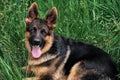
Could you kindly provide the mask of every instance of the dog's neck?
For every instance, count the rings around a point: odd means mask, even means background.
[[[48,53],[46,53],[39,58],[40,59],[34,59],[30,57],[28,59],[28,65],[33,65],[31,66],[38,65],[39,65],[46,62],[51,60],[57,57],[60,53],[55,54],[57,55],[52,55]]]

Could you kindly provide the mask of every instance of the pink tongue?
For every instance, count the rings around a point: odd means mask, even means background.
[[[41,51],[40,47],[38,47],[32,46],[32,56],[35,58],[39,58],[41,55]]]

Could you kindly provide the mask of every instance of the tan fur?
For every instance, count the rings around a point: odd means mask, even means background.
[[[30,34],[31,33],[27,32],[25,34],[25,44],[26,48],[28,51],[28,53],[31,53],[31,49],[30,44],[28,40],[30,38]]]
[[[46,52],[51,48],[53,41],[53,34],[52,32],[50,36],[47,36],[43,39],[47,42],[46,43],[43,49],[42,50],[42,54]]]
[[[66,57],[62,63],[56,71],[53,76],[54,76],[54,80],[59,80],[57,79],[66,80],[67,78],[65,75],[64,77],[63,68],[68,59],[70,54],[70,49],[68,45],[68,50],[66,54]]]
[[[35,76],[33,79],[33,80],[37,80],[38,79],[39,80],[40,80],[40,76],[49,74],[53,74],[55,72],[56,68],[55,69],[55,64],[59,61],[60,57],[59,57],[55,59],[50,66],[44,67],[43,65],[43,67],[35,65],[31,65],[24,67],[23,66],[23,70],[30,72],[28,73],[33,72]],[[27,80],[31,80],[31,78],[24,78]],[[36,79],[36,78],[37,78],[37,79]]]
[[[35,78],[32,79],[34,80],[38,80],[36,79],[40,80],[40,76],[49,74],[53,74],[52,77],[53,75],[53,80],[58,80],[56,79],[65,80],[67,79],[67,75],[66,77],[62,71],[63,71],[63,68],[69,57],[70,53],[70,49],[68,46],[68,50],[66,54],[66,57],[57,70],[56,69],[55,64],[59,61],[61,57],[60,56],[56,58],[53,60],[51,65],[46,67],[42,66],[44,67],[40,66],[37,66],[41,63],[35,65],[34,63],[39,62],[39,60],[35,60],[34,59],[33,64],[30,65],[29,63],[29,66],[23,67],[23,71],[24,70],[29,73],[32,72],[35,74]],[[26,80],[31,80],[31,78],[26,78]],[[48,57],[50,57],[49,55]]]
[[[28,60],[28,64],[31,65],[38,65],[45,62],[49,60],[51,60],[57,57],[55,56],[57,55],[51,56],[52,55],[47,55],[45,56],[40,57],[42,58],[36,59],[35,59],[30,56],[29,56]]]
[[[82,78],[87,72],[84,68],[80,68],[81,62],[79,62],[75,64],[72,68],[69,75],[67,80],[82,80],[79,78]]]
[[[27,32],[25,34],[25,39],[29,40],[28,39],[30,38],[30,34],[31,33]]]
[[[38,77],[33,77],[29,78],[24,78],[21,80],[40,80],[40,78]]]
[[[25,21],[27,25],[29,23],[33,21],[32,20],[31,18],[26,18]]]
[[[30,69],[36,74],[34,75],[38,75],[39,73],[39,77],[41,75],[51,74],[54,73],[56,68],[55,67],[54,65],[57,63],[60,58],[61,57],[59,57],[55,59],[50,66],[45,67],[35,66]]]

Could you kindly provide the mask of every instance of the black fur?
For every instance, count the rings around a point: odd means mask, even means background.
[[[101,78],[100,76],[102,75],[107,76],[104,78],[105,79],[101,79],[102,80],[108,80],[108,78],[106,78],[107,77],[109,77],[113,80],[117,80],[115,76],[119,73],[117,71],[114,63],[110,57],[107,53],[100,49],[95,46],[81,42],[78,42],[71,39],[66,38],[56,35],[54,35],[54,42],[52,48],[53,49],[50,49],[50,54],[55,54],[55,52],[51,52],[55,50],[51,50],[54,49],[55,49],[57,54],[59,51],[62,55],[63,57],[64,53],[68,52],[67,51],[67,46],[71,46],[70,47],[71,52],[68,60],[64,67],[65,75],[69,75],[71,69],[73,65],[79,61],[82,61],[84,65],[84,67],[88,70],[94,69],[97,72],[93,74],[89,74],[85,75],[86,76],[82,79],[85,80],[100,80],[100,77]]]
[[[48,54],[53,55],[58,55],[56,54],[61,53],[57,56],[61,56],[61,58],[55,66],[57,68],[61,65],[65,58],[67,52],[67,48],[69,45],[71,52],[67,61],[64,66],[63,70],[66,76],[68,76],[70,73],[70,71],[74,64],[75,64],[80,61],[82,61],[85,69],[89,71],[89,70],[93,70],[97,73],[88,74],[83,77],[83,80],[107,80],[105,79],[100,79],[102,78],[97,76],[101,75],[99,76],[103,75],[107,77],[112,79],[113,80],[117,80],[115,76],[118,74],[114,63],[108,54],[99,48],[90,44],[85,43],[83,42],[75,41],[71,39],[67,38],[57,35],[54,33],[53,43],[51,48],[46,52],[47,53],[42,55],[44,55]],[[36,20],[30,24],[29,23],[29,28],[28,26],[27,31],[29,31],[31,35],[31,37],[29,39],[30,44],[32,45],[36,45],[36,43],[34,43],[34,39],[37,38],[38,38],[40,42],[39,41],[39,46],[44,47],[45,41],[42,39],[47,35],[51,35],[50,32],[49,26],[45,25],[43,20],[39,19]],[[52,60],[47,62],[46,61],[45,65],[43,64],[39,64],[42,66],[49,66],[52,62]],[[37,26],[37,29],[34,29],[35,26]],[[45,32],[41,32],[43,29],[44,31]],[[37,31],[39,31],[39,32],[37,35]],[[35,36],[38,35],[40,35],[39,36]],[[43,28],[44,26],[44,29]]]
[[[86,74],[78,74],[77,77],[78,80],[79,76],[83,75],[81,79],[79,80],[119,80],[115,77],[118,73],[117,71],[114,63],[108,54],[99,48],[90,44],[85,43],[83,42],[75,41],[71,39],[56,35],[54,32],[54,30],[56,23],[57,17],[58,19],[57,13],[57,9],[54,7],[49,11],[45,19],[42,19],[38,18],[38,11],[37,4],[35,3],[33,3],[30,8],[26,19],[26,32],[29,32],[29,34],[26,38],[26,45],[32,49],[31,45],[32,46],[36,46],[36,45],[42,49],[40,50],[46,49],[45,53],[44,51],[43,53],[39,59],[30,58],[33,56],[28,56],[31,57],[27,60],[30,61],[33,59],[33,61],[37,61],[38,60],[44,56],[46,57],[48,54],[54,58],[47,59],[47,61],[40,63],[36,65],[29,64],[29,66],[31,66],[34,68],[30,70],[34,70],[38,69],[36,67],[40,68],[41,66],[44,67],[50,67],[52,63],[53,62],[57,59],[59,59],[58,62],[52,64],[55,66],[51,68],[55,68],[56,70],[50,72],[49,71],[47,75],[43,75],[41,80],[52,80],[53,76],[49,73],[55,73],[59,67],[60,66],[63,64],[63,68],[62,68],[64,75],[63,77],[67,78],[71,72],[70,71],[76,63],[82,62],[81,63],[83,64],[77,65],[77,68],[84,68],[87,72]],[[68,46],[70,49],[70,55],[69,55],[67,60],[66,56],[68,55],[66,55],[69,50],[68,51]],[[49,38],[46,40],[45,38],[49,36],[54,38],[52,40],[48,40],[51,38]],[[53,43],[50,44],[50,41],[53,41]],[[48,43],[47,47],[44,45]],[[72,75],[73,79],[74,77],[74,75]],[[63,61],[68,60],[65,62]],[[46,48],[44,48],[45,46]],[[31,54],[30,52],[29,54]],[[71,78],[71,76],[69,77]],[[59,80],[61,80],[60,78]]]
[[[54,38],[52,47],[50,49],[47,53],[47,54],[56,55],[57,53],[61,53],[60,54],[58,54],[62,56],[60,60],[56,65],[56,68],[59,67],[64,59],[66,54],[64,53],[67,53],[67,46],[71,46],[70,47],[71,52],[67,62],[66,63],[64,67],[64,69],[65,75],[69,75],[71,69],[74,64],[80,61],[83,61],[84,65],[84,69],[85,67],[88,71],[89,70],[93,69],[96,70],[97,73],[106,75],[107,76],[111,78],[114,78],[116,74],[117,76],[117,71],[115,67],[115,65],[111,58],[110,57],[107,53],[100,49],[95,46],[81,42],[73,41],[75,40],[70,39],[54,34]],[[39,29],[36,29],[39,31],[41,30],[38,30],[43,28],[42,27],[46,27],[45,28],[46,30],[46,34],[47,36],[48,34],[50,29],[49,28],[49,27],[44,24],[42,20],[37,20],[31,24],[30,23],[30,27],[27,30],[30,32],[32,37],[31,36],[30,41],[31,45],[34,45],[34,42],[33,41],[36,36],[37,32],[36,34],[35,31],[33,27],[32,27],[34,24],[37,25]],[[39,32],[39,38],[41,42],[40,41],[40,46],[44,46],[45,43],[42,38],[45,36],[45,34],[43,37],[42,34],[43,36],[42,32],[41,35]],[[91,75],[87,75],[83,78],[86,78],[88,76],[90,78],[91,76],[91,79],[87,79],[89,80],[93,80],[93,78],[95,75],[94,73],[92,77]],[[98,80],[96,78],[94,79]],[[97,77],[98,75],[95,76]],[[41,24],[42,26],[41,28]]]

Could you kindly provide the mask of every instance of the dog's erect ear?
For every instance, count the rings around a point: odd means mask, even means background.
[[[33,2],[29,9],[27,14],[26,23],[30,23],[31,22],[35,19],[38,18],[38,7],[36,2]]]
[[[52,29],[54,29],[56,25],[56,23],[58,16],[56,7],[53,7],[47,14],[45,18],[45,20],[48,26]]]

